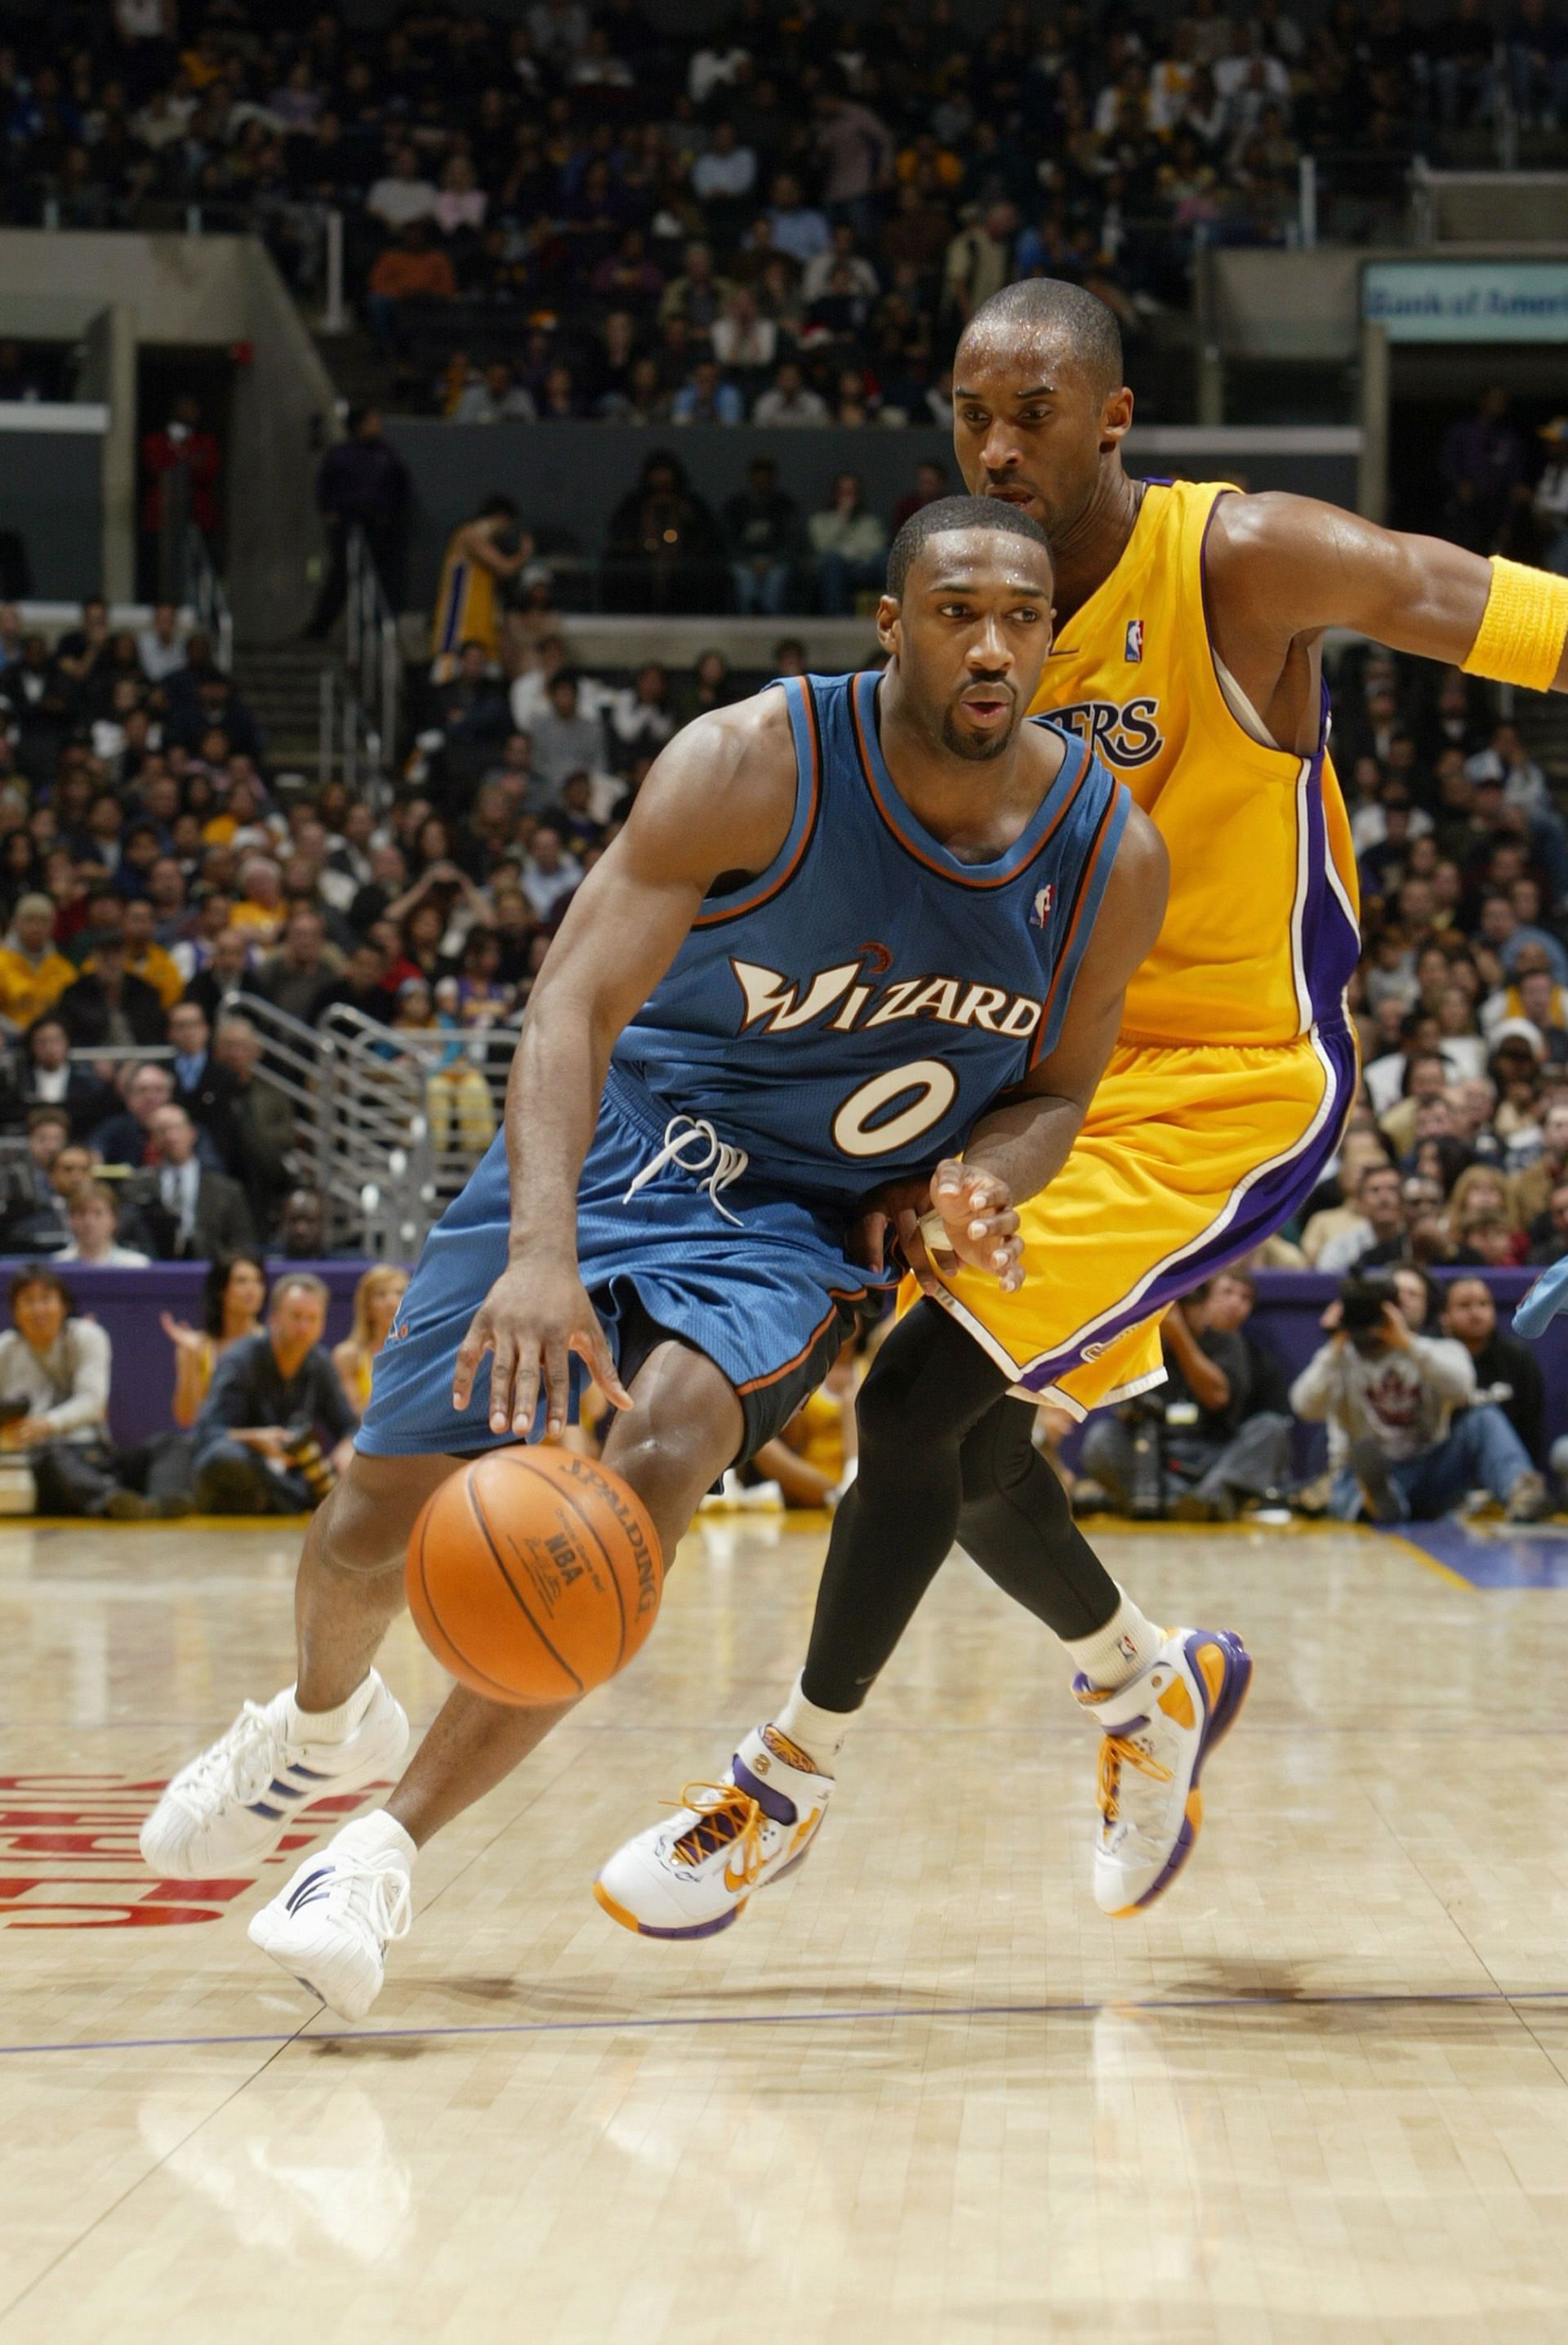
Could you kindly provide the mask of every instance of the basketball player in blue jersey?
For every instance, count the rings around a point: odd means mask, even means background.
[[[176,1776],[141,1832],[143,1856],[168,1877],[235,1873],[259,1864],[311,1800],[369,1783],[402,1758],[408,1721],[371,1663],[402,1598],[405,1546],[421,1504],[466,1456],[565,1425],[572,1355],[592,1373],[616,1410],[603,1456],[641,1496],[669,1558],[704,1491],[784,1426],[865,1312],[879,1309],[889,1274],[851,1258],[867,1198],[891,1178],[930,1175],[941,1244],[952,1256],[1005,1283],[1017,1279],[1016,1208],[1064,1162],[1116,1035],[1127,980],[1158,934],[1166,898],[1166,850],[1128,795],[1073,735],[1025,718],[1051,639],[1052,563],[1039,525],[998,502],[960,497],[924,508],[895,542],[879,622],[886,674],[794,680],[691,725],[660,756],[619,839],[576,896],[540,976],[511,1075],[505,1130],[429,1241],[375,1375],[351,1465],[308,1532],[297,1585],[298,1680]],[[500,1706],[456,1689],[380,1814],[349,1823],[251,1923],[252,1940],[347,2018],[363,2015],[381,1985],[386,1944],[408,1928],[416,1848],[509,1773],[565,1711]]]

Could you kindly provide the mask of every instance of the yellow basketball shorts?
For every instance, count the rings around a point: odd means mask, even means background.
[[[1164,1376],[1158,1322],[1174,1300],[1256,1246],[1290,1217],[1315,1187],[1334,1151],[1358,1081],[1353,1034],[1340,1022],[1278,1047],[1118,1044],[1063,1171],[1021,1213],[1027,1278],[1017,1294],[1003,1294],[992,1278],[965,1267],[946,1283],[945,1304],[1014,1378],[1019,1394],[1062,1406],[1077,1417],[1158,1384]]]

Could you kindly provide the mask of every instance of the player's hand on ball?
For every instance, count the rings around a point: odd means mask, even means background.
[[[1019,1220],[1006,1183],[993,1173],[956,1160],[945,1160],[937,1166],[931,1183],[931,1212],[921,1223],[921,1231],[938,1266],[949,1270],[956,1260],[995,1276],[1006,1293],[1017,1291],[1024,1280]]]
[[[548,1432],[559,1433],[566,1425],[570,1387],[569,1357],[573,1354],[582,1360],[613,1406],[629,1409],[632,1402],[622,1384],[601,1324],[573,1264],[520,1255],[501,1274],[474,1317],[458,1354],[452,1390],[453,1409],[467,1408],[482,1357],[492,1352],[489,1423],[491,1433],[526,1438],[532,1427],[541,1381],[545,1394]]]

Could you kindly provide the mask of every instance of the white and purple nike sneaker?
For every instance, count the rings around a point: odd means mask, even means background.
[[[592,1883],[594,1898],[612,1920],[642,1935],[668,1939],[705,1938],[733,1924],[754,1891],[782,1878],[805,1858],[823,1820],[835,1779],[817,1772],[811,1757],[769,1722],[745,1735],[723,1782],[688,1782],[674,1815],[622,1844]]]
[[[1239,1637],[1230,1631],[1179,1628],[1169,1632],[1153,1661],[1113,1692],[1094,1687],[1080,1674],[1073,1690],[1102,1729],[1098,1795],[1100,1816],[1094,1858],[1094,1895],[1103,1912],[1119,1918],[1145,1909],[1168,1889],[1192,1853],[1202,1823],[1203,1802],[1199,1782],[1205,1760],[1233,1723],[1249,1688],[1253,1662]]]

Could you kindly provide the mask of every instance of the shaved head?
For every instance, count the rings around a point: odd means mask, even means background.
[[[1099,393],[1106,395],[1120,387],[1125,376],[1120,330],[1115,315],[1103,300],[1079,286],[1062,279],[1038,278],[1021,280],[1006,286],[976,309],[961,340],[958,373],[961,381],[963,348],[997,335],[1014,341],[1031,331],[1051,336],[1083,370]]]

